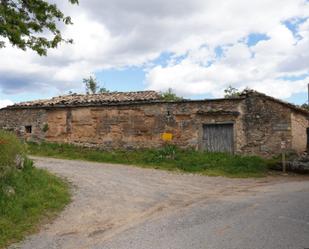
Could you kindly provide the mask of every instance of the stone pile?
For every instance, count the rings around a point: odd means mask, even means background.
[[[302,155],[295,159],[287,162],[287,169],[291,171],[294,171],[304,173],[309,173],[309,154],[306,152],[302,154]]]

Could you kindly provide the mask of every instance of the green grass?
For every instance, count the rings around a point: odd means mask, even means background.
[[[15,170],[0,180],[0,248],[3,248],[14,242],[17,242],[21,240],[27,235],[36,231],[40,223],[47,221],[55,216],[70,200],[70,196],[68,184],[62,180],[44,170],[38,169],[32,166],[32,162],[27,159],[25,168],[21,170]],[[8,190],[9,188],[14,189],[15,194],[9,195]]]
[[[3,177],[16,169],[16,158],[20,158],[21,159],[25,158],[25,145],[18,140],[18,139],[13,133],[6,131],[0,129],[0,179]]]
[[[82,160],[98,162],[103,162],[134,165],[144,167],[148,167],[167,170],[176,170],[184,172],[191,172],[214,176],[241,177],[262,177],[267,174],[268,166],[268,162],[260,157],[254,156],[245,156],[233,155],[222,153],[215,153],[201,152],[193,150],[183,150],[170,145],[160,149],[150,149],[130,151],[104,151],[95,149],[85,148],[67,144],[45,143],[40,144],[28,143],[28,150],[31,155],[51,157],[65,159]]]

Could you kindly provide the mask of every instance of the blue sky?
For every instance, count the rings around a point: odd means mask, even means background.
[[[145,67],[130,67],[118,70],[116,69],[105,70],[95,73],[96,77],[101,84],[112,91],[135,91],[144,90],[146,85],[145,81],[146,71]],[[254,46],[261,41],[266,41],[270,39],[266,34],[258,33],[250,33],[245,41],[248,47]],[[297,104],[302,104],[308,101],[308,95],[305,88],[303,93],[294,94],[288,98],[285,99],[286,101]],[[171,60],[172,54],[163,53],[155,60],[151,62],[156,65],[166,66],[169,60]],[[293,35],[297,36],[297,29],[299,24],[303,23],[306,19],[296,20],[295,24],[289,21],[285,22],[286,27],[288,27],[293,33]],[[193,95],[188,96],[194,99],[213,98],[210,94],[197,94]],[[297,80],[304,79],[309,75],[302,75],[297,77],[287,77],[284,79],[292,81]],[[224,56],[222,48],[220,46],[215,49],[215,53],[218,58]]]
[[[103,86],[112,91],[139,91],[145,89],[145,72],[143,68],[125,68],[127,69],[117,70],[113,69],[109,70],[106,70],[96,73],[96,77],[98,81]],[[306,91],[308,89],[304,89],[304,92],[302,93],[293,94],[291,97],[285,99],[286,101],[297,104],[302,104],[308,101],[308,95]],[[197,95],[191,95],[190,98],[197,99],[212,98],[211,94],[203,94]],[[36,94],[31,97],[36,98]]]
[[[221,97],[225,88],[231,85],[241,90],[248,87],[296,104],[301,104],[307,101],[307,84],[309,80],[309,2],[302,0],[274,0],[270,2],[266,0],[256,0],[248,1],[236,0],[232,3],[221,0],[171,0],[167,2],[163,0],[149,1],[145,4],[144,0],[116,0],[112,1],[102,0],[94,0],[82,1],[78,7],[73,7],[64,1],[55,0],[65,13],[72,17],[74,25],[62,29],[63,35],[74,39],[74,45],[63,44],[56,50],[50,50],[47,58],[42,58],[30,51],[25,52],[9,47],[0,50],[0,56],[6,60],[0,60],[0,107],[6,103],[48,98],[59,95],[66,94],[70,91],[84,93],[82,79],[91,75],[95,76],[101,85],[112,91],[135,91],[151,89],[161,91],[171,88],[179,95],[196,99]]]

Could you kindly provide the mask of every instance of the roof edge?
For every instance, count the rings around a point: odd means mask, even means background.
[[[19,105],[23,103],[8,106],[0,109],[0,111],[5,110],[30,109],[42,109],[63,108],[86,107],[115,106],[136,105],[155,104],[162,103],[160,104],[170,103],[168,104],[187,103],[203,103],[219,101],[241,101],[247,98],[254,96],[258,96],[280,104],[285,106],[295,111],[309,116],[309,111],[293,104],[270,96],[260,92],[253,90],[244,90],[240,95],[240,96],[228,98],[204,99],[195,100],[189,99],[171,100],[173,101],[160,99],[140,100],[133,101],[107,102],[104,103],[100,102],[97,103],[93,102],[89,103],[67,104],[43,105]],[[132,93],[156,92],[154,91],[137,91]],[[113,92],[108,94],[119,93],[127,93],[125,92]],[[83,95],[81,94],[74,94],[77,95]]]
[[[291,109],[296,110],[294,111],[300,112],[309,116],[309,111],[296,105],[282,100],[265,94],[254,90],[246,90],[239,96],[243,96],[247,98],[253,96],[259,96],[265,98],[269,100],[280,104],[290,108]]]
[[[227,98],[207,99],[195,100],[185,99],[169,101],[170,100],[153,100],[139,101],[117,102],[96,103],[92,103],[76,104],[72,105],[66,104],[68,105],[62,105],[58,104],[50,106],[51,105],[34,106],[13,106],[15,105],[5,107],[1,109],[0,110],[8,110],[29,109],[42,109],[63,108],[70,108],[91,107],[95,107],[114,106],[139,105],[139,104],[143,105],[150,104],[169,104],[190,103],[203,103],[219,101],[241,101],[245,99],[245,97],[237,97],[235,98]]]

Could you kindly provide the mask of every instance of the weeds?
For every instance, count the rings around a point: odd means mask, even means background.
[[[0,249],[12,243],[16,242],[24,238],[24,236],[34,231],[43,218],[51,218],[69,202],[70,196],[68,189],[68,185],[60,179],[43,170],[34,168],[33,162],[26,157],[26,148],[25,144],[21,143],[16,136],[11,133],[0,130]]]
[[[25,157],[25,145],[21,143],[15,135],[9,132],[2,130],[0,130],[0,179],[4,177],[5,175],[10,173],[16,169],[17,163],[18,165],[17,158],[19,161],[23,161]]]
[[[31,160],[27,159],[23,169],[14,171],[7,175],[2,179],[0,181],[0,248],[3,248],[12,243],[22,240],[24,236],[30,233],[35,232],[43,218],[51,219],[53,217],[70,201],[70,195],[67,184],[60,179],[44,170],[34,168]]]
[[[172,145],[168,145],[160,149],[149,149],[129,151],[118,150],[112,151],[105,151],[94,149],[85,148],[67,144],[45,143],[40,144],[30,143],[28,147],[31,155],[44,156],[68,159],[75,159],[99,162],[103,162],[135,165],[143,167],[149,167],[167,170],[176,170],[186,172],[202,173],[208,175],[217,176],[221,175],[231,177],[261,177],[266,175],[267,171],[267,161],[259,157],[253,156],[244,156],[221,153],[211,153],[192,150],[183,150]]]

